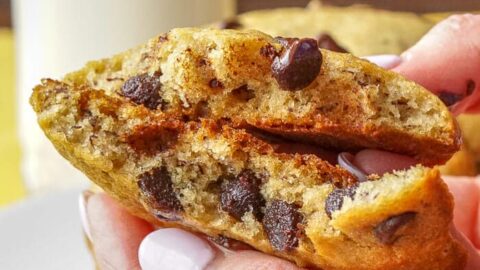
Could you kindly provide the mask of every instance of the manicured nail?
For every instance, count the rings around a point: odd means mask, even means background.
[[[212,247],[204,240],[195,235],[180,229],[172,228],[168,228],[155,231],[146,236],[140,245],[138,255],[141,268],[144,270],[199,270],[203,269],[214,259],[215,253]]]
[[[361,57],[379,66],[386,69],[391,69],[399,65],[402,61],[402,57],[392,54],[386,54],[382,55],[377,55]]]
[[[85,234],[91,242],[91,235],[89,223],[87,219],[86,206],[87,201],[89,196],[90,197],[93,193],[90,191],[84,191],[79,197],[79,212],[82,226]]]

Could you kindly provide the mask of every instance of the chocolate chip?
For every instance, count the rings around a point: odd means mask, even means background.
[[[262,214],[261,209],[265,204],[265,201],[260,192],[261,179],[257,178],[253,172],[249,170],[243,170],[237,177],[226,177],[223,181],[221,192],[221,209],[229,213],[233,217],[239,221],[245,213],[251,211],[256,218],[260,219]]]
[[[331,36],[325,33],[322,33],[317,37],[318,47],[321,48],[337,52],[346,53],[348,53],[348,51],[344,48],[339,45]]]
[[[222,88],[224,87],[222,83],[218,80],[217,79],[213,79],[209,81],[209,86],[212,88]]]
[[[219,26],[220,29],[237,29],[242,27],[242,24],[235,18],[227,20],[226,20],[220,23]]]
[[[441,91],[437,93],[437,95],[442,102],[447,106],[451,106],[462,100],[464,97],[464,95],[445,91]]]
[[[241,101],[246,102],[255,97],[255,94],[253,90],[249,89],[247,85],[243,85],[239,87],[233,90],[232,90],[231,94],[237,99]]]
[[[302,214],[298,211],[298,207],[294,204],[290,204],[284,201],[274,200],[266,208],[263,220],[263,225],[264,227],[270,242],[274,249],[281,251],[288,251],[298,246],[298,238],[301,232],[300,226],[303,219]]]
[[[130,78],[123,84],[122,89],[123,95],[131,100],[137,104],[142,104],[146,107],[153,110],[157,108],[162,102],[162,100],[160,96],[161,84],[158,76],[152,76],[148,74],[142,74]]]
[[[383,244],[389,245],[393,243],[398,238],[395,234],[400,228],[408,223],[413,220],[416,216],[416,212],[407,212],[391,217],[382,222],[375,227],[373,232],[376,238]]]
[[[272,63],[271,67],[274,78],[275,78],[282,89],[293,91],[303,89],[314,81],[318,74],[319,74],[322,62],[322,56],[318,48],[317,42],[313,39],[306,38],[300,39],[293,39],[277,38],[284,48],[280,55],[275,57]]]
[[[166,168],[164,166],[157,168],[155,168],[139,176],[139,181],[137,182],[142,194],[153,209],[158,211],[157,215],[164,217],[166,219],[176,215],[174,214],[183,211],[183,208],[175,193],[171,179],[171,178]]]
[[[348,187],[342,188],[335,188],[328,196],[325,202],[325,210],[328,217],[331,218],[334,211],[337,211],[341,209],[343,205],[344,199],[347,196],[353,199],[354,196],[358,187],[358,185],[353,185]]]

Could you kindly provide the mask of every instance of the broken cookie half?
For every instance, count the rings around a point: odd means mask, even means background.
[[[420,165],[383,175],[358,175],[336,164],[337,153],[367,148],[377,148],[410,155],[425,164],[434,164],[447,159],[458,147],[458,135],[452,118],[443,104],[423,88],[396,75],[350,55],[320,50],[307,39],[275,39],[255,31],[176,29],[140,47],[109,59],[88,64],[85,69],[68,75],[63,81],[45,80],[35,88],[31,101],[41,127],[60,153],[94,182],[126,206],[132,213],[160,226],[174,226],[204,233],[214,238],[239,240],[261,251],[293,261],[299,265],[327,269],[461,269],[466,257],[464,250],[452,237],[449,230],[452,221],[453,201],[437,170]],[[289,151],[288,146],[293,144],[303,151]]]
[[[354,151],[366,148],[378,148],[415,157],[421,164],[434,165],[445,162],[460,146],[459,134],[453,118],[441,101],[422,87],[392,72],[384,70],[371,63],[348,54],[319,49],[314,39],[274,38],[259,32],[250,30],[224,30],[184,28],[172,30],[166,34],[151,40],[146,44],[108,59],[91,62],[84,68],[65,77],[64,82],[77,87],[84,86],[103,90],[109,96],[123,96],[135,104],[144,106],[157,113],[192,120],[200,118],[226,119],[239,126],[251,125],[296,141],[311,143],[337,150]]]

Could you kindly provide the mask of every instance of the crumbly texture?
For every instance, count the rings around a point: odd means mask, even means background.
[[[356,58],[349,54],[320,50],[323,60],[319,74],[309,85],[296,91],[283,90],[272,73],[272,61],[285,50],[278,40],[257,31],[249,30],[241,31],[185,28],[175,29],[164,35],[150,40],[147,44],[105,60],[91,62],[81,70],[67,75],[63,82],[76,87],[86,86],[102,90],[109,96],[127,96],[132,102],[139,103],[166,117],[193,120],[200,118],[223,119],[238,127],[252,126],[296,140],[315,144],[328,148],[353,151],[364,148],[379,148],[412,156],[425,165],[444,163],[459,147],[460,142],[453,118],[441,101],[422,87],[392,72],[384,70],[367,61]],[[140,88],[161,85],[156,92],[160,98],[155,102],[143,96],[151,92]]]
[[[168,120],[162,115],[119,96],[112,96],[101,90],[94,90],[88,86],[78,87],[45,79],[34,91],[31,101],[44,132],[62,155],[108,193],[117,199],[133,213],[157,225],[182,227],[209,235],[226,237],[242,241],[261,251],[290,260],[301,266],[318,267],[324,269],[430,269],[461,269],[466,257],[462,247],[450,236],[449,225],[452,220],[453,200],[446,186],[440,179],[437,170],[420,166],[386,175],[367,182],[357,183],[348,172],[313,155],[278,153],[275,145],[246,130],[234,128],[205,119],[194,122]],[[222,202],[223,193],[231,189],[228,185],[236,181],[241,183],[230,198],[241,197],[244,192],[251,197],[244,213],[233,213]],[[355,189],[335,199],[334,207],[327,207],[326,202],[335,190]],[[258,186],[258,192],[251,188],[250,182]]]

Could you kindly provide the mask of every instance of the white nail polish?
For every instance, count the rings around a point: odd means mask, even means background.
[[[172,228],[168,228],[155,231],[146,236],[140,245],[138,254],[140,265],[143,270],[200,270],[205,268],[209,262],[213,260],[215,253],[211,246],[205,241],[195,235],[180,229]]]
[[[377,65],[386,69],[390,69],[395,67],[399,65],[401,63],[402,59],[400,56],[391,54],[387,54],[383,55],[377,55],[361,57]]]
[[[85,234],[89,239],[89,240],[93,239],[91,237],[90,227],[87,218],[86,208],[87,198],[90,194],[91,193],[87,191],[80,194],[78,204],[79,202],[79,213],[81,221],[82,226]]]

